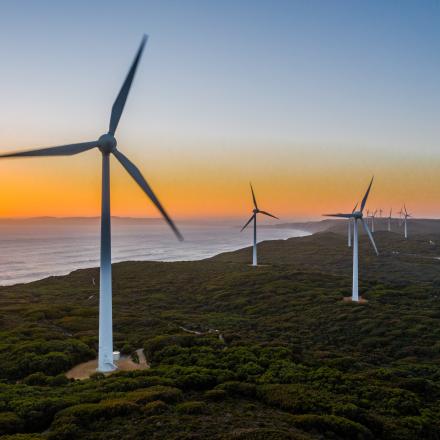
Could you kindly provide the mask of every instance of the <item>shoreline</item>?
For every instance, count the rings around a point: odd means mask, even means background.
[[[250,246],[246,246],[244,247],[237,247],[230,249],[226,249],[212,254],[212,255],[200,258],[189,258],[165,259],[135,259],[115,258],[111,265],[122,263],[137,262],[156,262],[163,263],[186,262],[184,261],[192,262],[208,260],[213,258],[226,252],[237,252]],[[53,277],[62,277],[67,276],[79,270],[86,270],[99,269],[99,260],[97,265],[92,265],[80,267],[65,271],[60,271],[55,273],[31,280],[19,282],[7,283],[5,284],[0,281],[0,289],[2,288],[13,287],[21,285],[25,285],[46,280]],[[290,228],[284,227],[280,229],[290,229],[300,235],[293,235],[286,238],[268,239],[259,241],[258,244],[269,241],[286,240],[293,238],[299,238],[312,235],[316,233],[302,229]]]

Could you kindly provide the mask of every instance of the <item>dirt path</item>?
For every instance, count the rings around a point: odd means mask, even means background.
[[[197,331],[188,329],[182,326],[179,326],[179,328],[185,332],[192,334],[198,335],[211,334],[217,334],[219,339],[221,342],[226,344],[225,340],[223,336],[220,332],[219,330],[209,329],[208,331],[204,332]]]
[[[142,368],[140,369],[145,369],[150,368],[150,366],[147,361],[144,352],[145,351],[141,348],[142,349],[137,349],[136,352],[138,356],[139,362],[139,366]]]

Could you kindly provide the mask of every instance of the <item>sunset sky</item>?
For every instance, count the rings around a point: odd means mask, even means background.
[[[150,36],[117,132],[118,148],[137,164],[171,215],[177,218],[247,217],[251,207],[249,181],[253,182],[260,206],[285,220],[315,218],[326,211],[349,211],[363,194],[373,173],[375,178],[369,207],[399,210],[404,201],[414,216],[440,217],[440,1],[336,1],[181,0],[169,1],[0,1],[0,50],[3,58],[0,73],[0,152],[94,140],[107,131],[111,108],[144,32]],[[54,158],[2,159],[0,163],[0,217],[29,216],[94,216],[100,213],[100,154],[96,149],[78,156]],[[112,166],[112,215],[158,216],[157,211],[114,159]]]

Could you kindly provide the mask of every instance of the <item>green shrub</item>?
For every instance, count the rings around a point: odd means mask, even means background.
[[[0,415],[0,434],[8,434],[15,433],[21,430],[23,426],[23,422],[15,413],[11,412],[2,412]]]
[[[145,389],[141,389],[127,393],[124,397],[125,399],[138,404],[143,404],[157,400],[161,400],[167,403],[174,403],[182,400],[182,393],[180,389],[171,387],[161,386],[155,386]]]
[[[239,376],[245,380],[250,381],[260,375],[264,372],[264,368],[261,367],[261,366],[254,362],[249,362],[245,364],[237,366],[237,372]]]
[[[47,385],[48,381],[48,376],[41,372],[37,372],[30,375],[26,377],[23,381],[26,385],[35,386],[43,386]]]
[[[56,416],[56,420],[60,425],[60,419],[66,421],[74,421],[81,426],[86,426],[96,420],[101,418],[108,419],[121,416],[125,416],[139,411],[139,407],[136,403],[122,399],[113,399],[111,400],[105,400],[98,403],[90,403],[75,405],[60,411]]]
[[[238,430],[235,432],[225,434],[220,438],[223,440],[310,440],[310,437],[302,434],[298,433],[293,434],[282,430],[266,428],[253,428],[249,429],[243,430]]]
[[[230,396],[239,396],[252,398],[256,396],[256,386],[253,384],[235,381],[226,382],[221,384],[216,387],[216,389],[223,390]]]
[[[51,430],[48,434],[48,440],[76,440],[78,437],[81,430],[77,424],[70,422],[70,423],[66,420],[61,419],[59,423],[54,427],[53,426]]]
[[[332,406],[332,396],[328,394],[325,390],[309,386],[305,384],[291,384],[289,385],[263,385],[258,387],[257,396],[267,403],[278,407],[282,409],[291,411],[295,413],[319,413],[331,411]]]
[[[344,418],[330,415],[318,415],[306,414],[304,415],[296,415],[291,417],[291,420],[294,426],[306,431],[318,432],[326,435],[326,439],[332,432],[338,439],[351,440],[368,440],[373,439],[372,433],[364,426],[360,424]]]
[[[51,423],[55,414],[73,403],[68,398],[50,397],[24,397],[11,401],[11,407],[17,415],[23,419],[26,431],[27,430],[37,431],[46,429]]]
[[[55,387],[60,386],[67,385],[70,381],[64,374],[60,374],[54,377],[48,377],[48,378],[47,382],[49,386],[51,386]]]
[[[209,390],[204,393],[205,398],[207,398],[209,400],[215,401],[219,401],[224,400],[227,396],[227,394],[225,390],[221,389],[211,389],[213,390]]]
[[[187,401],[189,402],[184,402],[177,405],[176,408],[177,412],[181,414],[201,414],[205,411],[206,405],[204,402],[196,401]]]
[[[156,400],[145,404],[143,408],[143,413],[149,416],[154,415],[160,414],[166,412],[168,409],[168,405],[164,402],[160,400]]]
[[[33,434],[27,433],[23,434],[5,435],[1,437],[1,440],[46,440],[46,438],[44,435],[32,433]]]
[[[104,380],[106,377],[104,373],[98,372],[96,372],[90,375],[90,379],[94,381]]]

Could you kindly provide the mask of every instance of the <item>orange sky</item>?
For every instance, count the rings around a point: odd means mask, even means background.
[[[332,148],[278,144],[271,146],[213,142],[211,146],[207,142],[197,153],[185,154],[185,145],[177,147],[165,145],[157,150],[149,162],[137,149],[134,155],[130,149],[122,149],[139,167],[171,215],[176,218],[225,217],[246,217],[251,209],[249,179],[253,182],[260,207],[284,219],[319,217],[322,213],[351,210],[354,203],[362,197],[371,175],[375,173],[375,181],[368,206],[372,208],[382,208],[387,212],[391,205],[396,213],[406,201],[408,210],[418,216],[440,216],[440,158],[393,157],[391,153],[370,150],[364,153],[354,147]],[[53,216],[95,216],[100,214],[100,155],[97,150],[74,157],[11,159],[0,160],[0,217]],[[112,160],[112,215],[157,217],[158,214],[146,197],[116,161]]]

